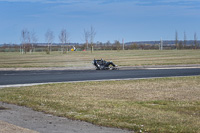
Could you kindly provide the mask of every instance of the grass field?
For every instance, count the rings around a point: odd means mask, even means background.
[[[90,82],[76,83],[66,83],[43,85],[29,87],[9,88],[0,89],[0,101],[31,107],[35,110],[41,111],[59,116],[69,117],[68,118],[81,120],[104,126],[115,127],[132,130],[136,132],[185,132],[196,133],[200,132],[200,76],[196,76],[194,77],[164,78],[139,80],[121,81]]]
[[[53,52],[49,55],[45,54],[45,52],[38,52],[31,54],[27,53],[26,55],[21,55],[20,53],[8,52],[10,53],[2,52],[0,54],[0,68],[15,68],[42,67],[80,67],[91,66],[91,62],[94,58],[99,59],[103,58],[104,59],[110,61],[112,61],[119,66],[132,66],[155,65],[169,65],[192,64],[200,64],[200,50],[165,50],[161,51],[157,50],[128,50],[124,51],[96,51],[92,53],[88,52],[80,51],[74,52],[70,52],[66,54],[62,54],[61,52]]]

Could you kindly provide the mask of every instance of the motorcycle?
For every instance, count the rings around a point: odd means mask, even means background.
[[[103,59],[99,60],[94,59],[92,63],[96,68],[96,70],[119,70],[118,66],[116,65],[111,61],[108,62],[104,60]]]

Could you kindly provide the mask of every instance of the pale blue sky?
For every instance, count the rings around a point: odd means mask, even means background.
[[[20,37],[21,35],[21,30],[25,28],[36,33],[39,42],[45,42],[45,34],[48,29],[53,30],[55,37],[55,42],[59,42],[58,35],[62,28],[66,28],[70,36],[70,42],[77,42],[81,43],[84,42],[83,33],[84,29],[90,29],[91,24],[94,27],[97,33],[94,42],[100,41],[103,42],[109,41],[113,43],[115,39],[121,41],[124,37],[125,42],[136,41],[158,40],[162,37],[163,40],[173,40],[175,37],[175,31],[178,30],[179,39],[183,39],[183,35],[185,30],[188,40],[194,38],[194,32],[196,32],[200,39],[200,0],[0,0],[0,44],[5,43],[21,43]]]

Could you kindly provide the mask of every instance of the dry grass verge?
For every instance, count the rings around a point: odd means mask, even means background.
[[[13,68],[46,67],[81,67],[92,66],[91,62],[94,58],[99,59],[103,58],[104,59],[110,61],[110,60],[120,66],[133,66],[156,65],[171,65],[194,64],[200,64],[200,50],[165,50],[161,51],[157,50],[128,50],[124,51],[96,51],[92,53],[84,51],[70,52],[66,54],[62,54],[61,52],[53,52],[49,55],[45,54],[45,52],[38,52],[30,54],[28,53],[25,55],[21,55],[20,53],[16,53],[12,52],[8,53],[0,52],[0,68]]]
[[[119,81],[94,82],[74,83],[66,83],[34,86],[30,87],[12,88],[5,88],[0,90],[0,101],[2,101],[30,107],[36,110],[56,115],[90,122],[99,125],[115,127],[132,130],[139,132],[200,132],[200,76],[196,76],[194,77],[168,78],[151,79],[141,80]]]

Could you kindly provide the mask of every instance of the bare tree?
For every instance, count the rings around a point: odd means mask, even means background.
[[[69,33],[65,30],[67,29],[62,29],[59,35],[59,40],[60,40],[62,44],[62,47],[63,55],[66,51],[65,46],[69,41]],[[67,50],[68,52],[68,48],[67,46]]]
[[[32,49],[32,53],[34,50],[34,44],[37,43],[38,39],[35,32],[33,30],[30,34],[30,39],[31,37],[30,41],[31,39]]]
[[[84,29],[84,37],[86,44],[86,50],[88,50],[88,41],[90,34],[90,32]]]
[[[194,46],[196,50],[198,45],[197,40],[197,35],[195,31],[194,36]]]
[[[115,40],[114,46],[114,50],[115,49],[118,51],[122,50],[121,49],[121,45],[119,41]]]
[[[184,45],[183,43],[183,48],[186,48],[187,43],[187,39],[186,32],[184,32],[184,43],[183,41]]]
[[[96,35],[96,32],[93,26],[91,26],[90,31],[90,38],[91,48],[91,52],[93,52],[93,47],[94,39]]]
[[[108,51],[108,49],[111,50],[112,50],[112,43],[111,45],[110,41],[107,41],[105,45],[105,46],[107,49]]]
[[[179,45],[179,49],[182,49],[183,47],[183,42],[180,40],[178,44]]]
[[[178,44],[179,46],[178,41],[178,32],[176,30],[175,35],[175,45],[177,50],[179,48]]]
[[[138,47],[137,43],[133,43],[132,45],[131,43],[131,49],[137,49]]]
[[[49,30],[48,29],[45,35],[45,38],[47,42],[48,45],[47,50],[47,54],[50,54],[51,50],[51,47],[54,40],[54,36],[53,31]]]
[[[21,41],[22,39],[21,51],[22,55],[23,53],[27,54],[26,53],[30,48],[29,44],[30,46],[30,33],[27,29],[23,29],[21,32]]]

